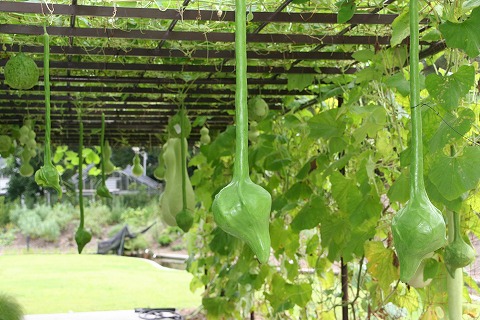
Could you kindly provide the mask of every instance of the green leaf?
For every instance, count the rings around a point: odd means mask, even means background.
[[[473,110],[466,108],[462,108],[458,113],[458,118],[454,115],[449,113],[444,116],[442,121],[438,129],[435,133],[430,140],[429,145],[429,152],[435,152],[440,150],[448,144],[454,143],[456,141],[460,140],[470,129],[475,120],[475,114]]]
[[[399,274],[398,270],[394,265],[394,254],[393,250],[389,248],[385,248],[383,243],[379,241],[371,241],[366,243],[365,244],[365,257],[367,258],[368,264],[367,265],[368,271],[377,282],[384,292],[390,292],[390,285],[399,278]]]
[[[363,198],[354,180],[346,178],[338,172],[333,172],[330,177],[330,181],[332,185],[331,189],[332,195],[341,211],[351,214],[361,202]]]
[[[313,192],[309,185],[306,183],[301,181],[296,183],[290,187],[285,194],[285,196],[288,200],[292,201],[296,201],[300,199],[308,199],[311,195]]]
[[[311,285],[307,283],[293,284],[289,283],[282,278],[279,274],[275,273],[273,276],[271,283],[271,293],[266,293],[265,295],[273,308],[275,313],[281,312],[293,308],[295,304],[300,307],[304,307],[311,299],[312,289]]]
[[[356,5],[354,0],[343,0],[339,2],[337,2],[337,6],[339,6],[339,9],[337,17],[337,23],[345,23],[349,21],[353,16],[355,12],[356,8]]]
[[[410,32],[409,24],[410,20],[409,17],[409,11],[407,10],[396,17],[392,23],[392,35],[390,41],[391,46],[395,46],[401,43],[404,39],[408,37]]]
[[[398,89],[396,90],[403,96],[408,96],[410,92],[409,81],[406,80],[403,74],[403,72],[399,72],[391,76],[386,79],[385,84],[390,88]]]
[[[342,137],[345,129],[345,123],[341,120],[337,118],[338,109],[332,109],[320,113],[311,118],[308,122],[308,126],[310,130],[309,137],[316,139],[321,138],[328,139],[334,137]]]
[[[398,178],[393,182],[392,186],[388,189],[387,195],[391,202],[395,202],[395,201],[399,202],[404,203],[409,200],[410,192],[409,188],[410,182],[409,171],[407,170],[402,172]]]
[[[461,49],[465,51],[471,59],[479,55],[480,39],[480,7],[476,7],[472,12],[469,18],[461,23],[453,23],[448,21],[440,25],[439,28],[445,38],[446,43],[448,47]]]
[[[480,148],[471,146],[464,148],[462,155],[451,157],[443,155],[437,158],[432,165],[428,176],[431,181],[437,188],[441,195],[450,201],[454,200],[466,192],[476,187],[480,178]]]
[[[374,51],[365,49],[364,50],[360,50],[353,53],[352,56],[354,59],[360,62],[366,62],[370,61],[374,59],[375,55]]]
[[[325,217],[328,210],[325,204],[322,196],[318,196],[313,198],[300,210],[291,223],[291,227],[293,231],[298,232],[302,230],[310,229],[314,228],[320,224],[320,223]]]
[[[426,87],[431,97],[441,105],[445,110],[450,111],[458,107],[459,100],[466,95],[474,84],[475,78],[475,70],[473,66],[464,65],[459,68],[457,72],[449,76],[443,76],[432,73],[427,76],[425,81]]]
[[[313,74],[288,74],[287,79],[288,79],[287,88],[290,91],[297,89],[298,90],[302,90],[311,85],[315,79],[315,75]]]
[[[294,257],[299,246],[299,237],[298,233],[292,232],[291,228],[287,227],[282,219],[276,219],[270,224],[270,228],[271,246],[275,251],[276,255],[284,253],[290,257]]]

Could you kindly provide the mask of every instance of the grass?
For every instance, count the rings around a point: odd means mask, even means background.
[[[92,311],[119,310],[126,310],[138,307],[169,307],[182,308],[199,306],[201,302],[200,293],[191,293],[188,287],[192,276],[185,271],[159,269],[149,262],[142,259],[113,256],[68,254],[24,254],[22,255],[0,255],[0,291],[16,297],[26,310],[26,314],[57,313]]]

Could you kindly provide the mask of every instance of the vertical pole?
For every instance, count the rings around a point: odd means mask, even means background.
[[[342,296],[342,320],[347,320],[349,319],[348,308],[349,299],[348,294],[348,268],[347,264],[344,263],[343,256],[341,259],[341,274]]]

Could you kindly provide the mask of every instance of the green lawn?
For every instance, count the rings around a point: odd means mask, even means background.
[[[126,310],[138,307],[174,307],[178,308],[195,307],[201,304],[200,292],[190,293],[189,284],[192,276],[185,271],[159,269],[147,261],[135,258],[112,256],[68,254],[31,254],[11,255],[0,255],[0,292],[9,293],[16,297],[23,306],[28,314],[113,310]]]

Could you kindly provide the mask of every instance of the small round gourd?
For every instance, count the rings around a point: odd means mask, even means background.
[[[36,85],[37,85],[39,77],[39,71],[37,66],[35,62],[31,58],[27,56],[23,53],[20,53],[15,56],[9,59],[4,68],[5,76],[5,81],[11,88],[16,89],[25,90],[30,89]]]

